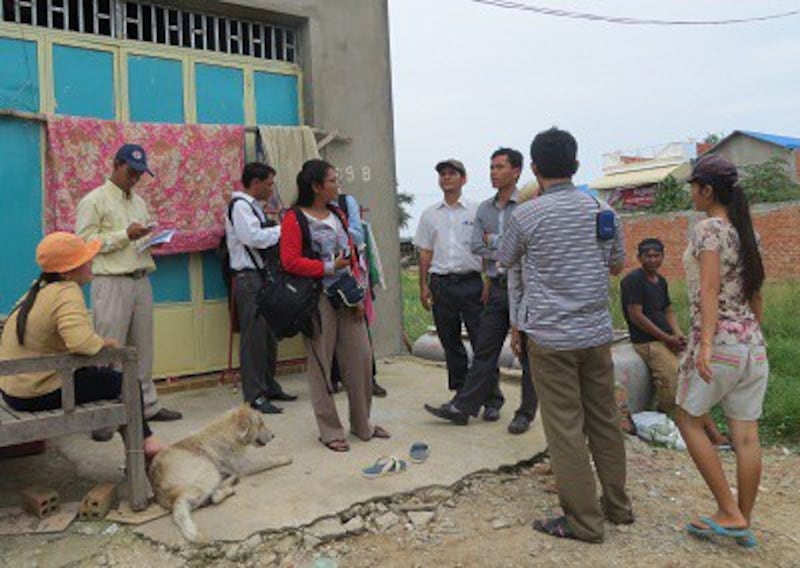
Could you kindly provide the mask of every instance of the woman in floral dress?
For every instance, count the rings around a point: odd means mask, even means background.
[[[692,201],[697,210],[708,216],[695,224],[683,259],[686,272],[690,304],[691,330],[688,347],[680,363],[676,419],[694,461],[717,502],[717,512],[694,520],[687,528],[690,534],[703,537],[714,535],[734,538],[738,544],[747,547],[756,546],[756,540],[750,529],[752,513],[761,474],[761,452],[758,431],[758,422],[767,385],[768,367],[764,340],[760,325],[762,311],[760,291],[765,277],[757,236],[754,231],[747,202],[738,180],[736,167],[724,158],[712,155],[699,159],[690,177]],[[719,457],[703,427],[703,419],[717,403],[724,409],[736,455],[738,499],[733,494],[724,474]]]

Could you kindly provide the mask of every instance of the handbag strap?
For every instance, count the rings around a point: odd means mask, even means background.
[[[270,273],[268,263],[264,260],[264,267],[260,267],[253,252],[250,247],[242,243],[242,245],[250,259],[256,271],[259,275],[263,283],[267,282],[265,273]],[[243,201],[248,203],[254,215],[258,218],[262,228],[266,225],[261,218],[252,202],[242,197],[235,197],[229,202],[228,209],[228,218],[232,226],[234,225],[232,214],[234,205],[238,201]]]

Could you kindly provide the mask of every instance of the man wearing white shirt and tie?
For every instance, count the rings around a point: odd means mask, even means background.
[[[437,332],[444,349],[448,371],[448,386],[450,390],[457,390],[463,385],[468,368],[467,354],[461,340],[462,323],[466,325],[471,344],[476,345],[482,301],[483,283],[481,278],[482,260],[472,252],[470,243],[477,207],[474,203],[462,199],[462,189],[467,180],[466,171],[462,162],[454,159],[448,159],[438,163],[435,168],[439,175],[439,183],[444,200],[424,210],[414,240],[419,252],[420,301],[426,310],[432,310]]]
[[[271,196],[275,181],[275,169],[265,164],[255,162],[246,164],[242,174],[243,191],[233,191],[225,222],[230,267],[234,277],[234,294],[240,331],[240,359],[243,397],[255,409],[269,414],[281,413],[282,409],[272,404],[270,400],[294,401],[297,397],[285,393],[275,378],[277,351],[277,341],[266,320],[258,314],[256,297],[263,284],[261,272],[268,265],[277,266],[278,259],[277,246],[280,236],[280,226],[268,220],[263,210],[263,205]]]

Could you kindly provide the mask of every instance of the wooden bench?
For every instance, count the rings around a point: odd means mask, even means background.
[[[148,486],[143,448],[142,415],[139,383],[136,375],[137,361],[136,349],[131,348],[104,348],[99,354],[90,357],[73,355],[52,355],[0,361],[0,376],[20,373],[50,371],[54,370],[60,374],[62,382],[62,408],[53,411],[23,412],[12,409],[0,398],[0,447],[30,442],[73,433],[94,431],[99,429],[120,427],[126,450],[126,474],[131,508],[136,511],[146,508],[148,501]],[[87,366],[105,366],[114,363],[121,363],[123,371],[122,401],[100,401],[76,406],[73,373],[75,369]]]

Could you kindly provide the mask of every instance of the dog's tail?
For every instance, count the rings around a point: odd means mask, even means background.
[[[201,542],[206,539],[200,532],[191,515],[191,511],[198,506],[202,496],[190,490],[182,493],[175,498],[172,507],[172,512],[173,520],[186,540],[193,542]]]

